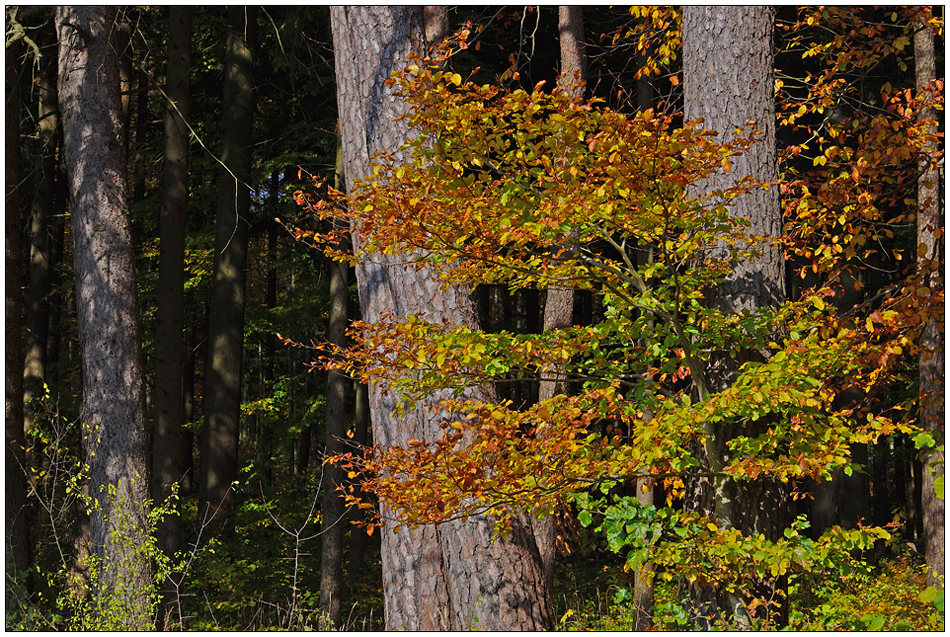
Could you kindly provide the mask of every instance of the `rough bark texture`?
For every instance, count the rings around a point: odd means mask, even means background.
[[[148,597],[152,587],[152,564],[142,548],[147,545],[145,500],[149,497],[148,448],[145,407],[145,390],[133,249],[130,230],[125,155],[121,137],[122,118],[118,63],[109,35],[116,19],[114,7],[57,7],[55,20],[60,41],[58,82],[71,201],[76,297],[83,385],[81,418],[90,473],[89,494],[96,504],[90,519],[92,552],[101,559],[97,594],[101,602],[110,604],[102,613],[125,628],[143,630],[153,621]]]
[[[233,480],[237,478],[246,272],[250,201],[249,188],[252,152],[254,103],[252,42],[256,28],[256,11],[254,7],[234,6],[230,10],[225,72],[221,159],[225,167],[221,169],[218,188],[214,267],[209,325],[204,411],[205,417],[200,494],[201,516],[209,506],[213,512],[222,504]]]
[[[18,57],[21,53],[19,45],[7,49],[5,72],[5,93],[6,97],[5,190],[6,221],[5,228],[5,325],[6,329],[5,362],[5,459],[7,475],[5,513],[5,554],[12,557],[16,573],[4,572],[15,581],[20,581],[19,573],[26,574],[32,561],[27,504],[27,479],[25,459],[23,419],[23,394],[22,301],[20,285],[21,238],[21,187],[19,135],[20,105],[19,75],[21,66]]]
[[[510,538],[491,542],[492,526],[485,518],[472,518],[466,522],[382,532],[382,556],[386,628],[404,630],[458,630],[472,628],[502,630],[533,630],[551,626],[551,599],[543,578],[539,555],[529,526],[517,523]],[[424,52],[422,7],[332,7],[331,12],[335,52],[339,108],[346,164],[345,169],[348,189],[369,172],[369,158],[375,151],[397,149],[411,134],[404,121],[395,121],[407,108],[392,96],[384,80],[408,61],[408,54]],[[371,323],[381,320],[383,311],[403,316],[410,312],[438,322],[474,325],[474,313],[467,290],[457,286],[444,290],[432,272],[406,267],[404,256],[388,257],[376,254],[361,261],[356,270],[363,319]],[[382,446],[405,445],[412,438],[432,440],[440,434],[437,425],[442,416],[426,409],[443,397],[435,394],[398,418],[393,412],[395,396],[385,395],[379,383],[369,389],[374,442]],[[361,245],[359,227],[353,229],[353,250],[359,256]],[[384,501],[380,509],[385,520],[394,516]]]
[[[708,185],[710,189],[731,184],[747,174],[763,182],[778,179],[778,165],[775,138],[773,52],[774,9],[766,7],[742,7],[702,6],[685,8],[683,15],[684,81],[685,120],[703,119],[703,127],[720,132],[720,142],[734,137],[732,131],[753,119],[756,130],[763,131],[760,141],[741,157],[734,158],[731,173],[718,173]],[[763,254],[758,258],[734,264],[734,272],[718,291],[718,303],[730,312],[784,303],[784,259],[778,247],[761,246]],[[778,188],[759,189],[738,199],[731,208],[733,216],[749,218],[752,224],[748,233],[776,237],[783,231]]]
[[[751,149],[733,162],[731,172],[714,175],[699,187],[703,190],[731,186],[738,179],[747,175],[764,182],[774,181],[778,176],[775,130],[773,59],[774,8],[764,7],[713,6],[689,6],[683,10],[683,45],[685,120],[702,119],[704,128],[720,132],[719,141],[729,141],[734,131],[753,119],[763,135]],[[708,491],[698,504],[725,525],[737,527],[745,533],[762,533],[774,540],[786,526],[787,508],[785,493],[780,484],[758,479],[739,488],[730,481],[714,484],[711,503]],[[759,257],[734,264],[733,272],[708,300],[725,312],[734,312],[778,304],[784,301],[784,258],[779,248],[761,244]],[[731,215],[751,220],[750,234],[777,236],[783,231],[778,188],[765,190],[759,189],[736,200],[731,208]],[[711,360],[707,372],[711,392],[720,392],[731,384],[739,365],[754,354],[745,352],[733,359],[724,352],[720,358]],[[724,442],[736,433],[725,427],[707,434],[706,456],[712,468],[723,462]]]
[[[944,381],[945,377],[944,356],[944,338],[942,321],[935,320],[928,323],[921,337],[920,380],[921,426],[932,432],[939,446],[944,443]],[[944,587],[943,576],[945,564],[945,500],[936,496],[933,478],[945,475],[944,454],[935,452],[928,455],[924,462],[922,492],[922,512],[929,585]],[[928,167],[918,183],[918,200],[919,204],[917,224],[918,263],[923,266],[927,260],[940,258],[940,234],[942,223],[939,176],[936,168]],[[933,30],[922,24],[914,38],[916,86],[919,91],[936,78]],[[932,294],[943,289],[939,269],[930,276],[929,286]],[[917,115],[922,119],[937,119],[936,113],[929,109],[924,109]]]
[[[165,139],[160,226],[160,244],[156,346],[155,410],[153,436],[153,466],[152,494],[155,503],[164,503],[171,494],[172,485],[182,480],[181,439],[183,420],[184,290],[185,223],[188,198],[188,174],[190,139],[187,123],[190,91],[191,6],[180,5],[169,7],[169,32],[166,86]],[[158,546],[170,558],[181,548],[181,524],[178,515],[168,515],[160,522],[157,529]],[[167,605],[176,601],[178,583],[169,579],[162,594]]]

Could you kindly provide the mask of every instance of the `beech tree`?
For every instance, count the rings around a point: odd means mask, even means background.
[[[116,16],[115,7],[57,7],[54,17],[60,42],[58,92],[62,116],[72,218],[77,315],[81,353],[83,387],[81,416],[89,477],[91,551],[95,559],[96,612],[103,626],[116,626],[128,630],[143,630],[152,625],[152,565],[146,548],[149,544],[146,503],[149,498],[148,437],[146,426],[145,389],[133,250],[129,220],[128,192],[118,61],[112,39]]]
[[[516,521],[511,536],[493,541],[490,517],[477,516],[466,522],[455,521],[436,527],[386,529],[381,539],[386,628],[416,630],[459,630],[477,626],[483,629],[537,629],[551,626],[551,598],[544,581],[539,557],[527,519]],[[331,12],[337,76],[338,98],[348,191],[372,176],[371,158],[378,152],[393,152],[410,136],[406,105],[394,96],[387,77],[425,53],[422,7],[334,7]],[[353,253],[360,256],[356,271],[363,317],[370,324],[383,325],[415,313],[425,313],[431,320],[449,325],[474,325],[474,312],[465,286],[444,287],[434,273],[407,266],[415,257],[411,251],[392,255],[365,254],[367,241],[371,241],[376,229],[356,222],[351,228]],[[397,412],[398,402],[380,383],[372,383],[369,396],[374,440],[385,448],[406,446],[413,440],[436,436],[441,415],[431,411],[443,396],[433,395],[415,408]],[[396,517],[387,497],[380,502],[383,517]],[[470,389],[471,395],[486,395],[486,387]]]
[[[380,153],[373,175],[349,191],[347,211],[360,239],[362,263],[416,254],[404,268],[435,273],[448,285],[506,282],[511,287],[571,285],[603,294],[607,320],[599,325],[545,331],[542,335],[493,334],[412,315],[356,324],[352,349],[331,348],[323,363],[387,386],[410,409],[439,392],[453,391],[457,398],[442,400],[441,432],[410,438],[398,446],[387,440],[362,461],[347,453],[338,459],[373,476],[363,485],[387,503],[382,517],[439,528],[461,518],[490,513],[500,534],[513,531],[520,512],[548,514],[561,498],[576,502],[585,525],[600,514],[611,548],[625,551],[631,568],[654,561],[659,578],[696,582],[726,595],[746,621],[781,622],[781,576],[796,577],[849,560],[847,551],[889,536],[883,528],[833,529],[813,541],[802,534],[807,524],[735,509],[733,491],[764,494],[773,488],[799,498],[805,477],[826,478],[836,469],[855,470],[849,446],[912,429],[908,419],[842,406],[836,396],[845,383],[860,382],[871,392],[890,381],[892,339],[885,333],[858,342],[854,328],[829,331],[838,311],[823,299],[834,292],[820,287],[793,301],[782,297],[781,258],[776,258],[775,193],[758,220],[735,213],[759,192],[774,188],[774,166],[740,168],[768,137],[770,124],[742,123],[724,139],[696,124],[672,125],[672,118],[648,110],[631,117],[591,103],[572,103],[567,95],[475,85],[437,64],[419,60],[391,81],[413,108],[409,121],[419,133],[400,154]],[[552,361],[560,361],[583,389],[576,396],[555,396],[525,410],[470,392],[497,378],[539,373],[548,382]],[[662,480],[668,506],[644,505],[628,497],[600,499],[621,481]],[[699,480],[713,485],[706,513],[671,508]],[[340,205],[332,191],[326,200],[309,203],[322,215],[334,214]],[[640,245],[656,245],[653,262],[639,263],[633,250]],[[772,69],[765,56],[757,65],[764,84]],[[722,352],[750,352],[732,363]],[[768,276],[749,266],[762,259]],[[763,532],[744,534],[740,525]],[[761,18],[746,25],[768,26]]]

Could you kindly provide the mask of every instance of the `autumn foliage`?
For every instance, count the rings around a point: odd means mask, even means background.
[[[745,152],[756,133],[751,125],[731,143],[720,143],[715,132],[655,111],[623,113],[537,86],[531,92],[476,84],[423,59],[391,79],[412,105],[411,125],[420,133],[397,154],[377,157],[374,175],[348,196],[318,185],[319,195],[298,193],[298,201],[323,217],[345,214],[361,234],[363,253],[348,256],[333,237],[297,233],[341,259],[372,259],[375,253],[404,255],[406,267],[432,267],[449,283],[505,283],[513,289],[564,286],[591,291],[603,300],[605,321],[535,334],[493,333],[432,323],[422,314],[351,326],[351,348],[321,347],[320,364],[383,385],[410,403],[437,392],[518,379],[548,380],[563,364],[572,391],[527,407],[456,399],[443,401],[443,437],[334,458],[352,473],[368,477],[361,489],[387,501],[400,516],[395,524],[430,524],[490,511],[501,533],[514,510],[549,515],[560,501],[575,501],[583,523],[595,507],[621,521],[605,530],[618,550],[627,546],[631,565],[654,560],[661,577],[683,577],[750,594],[757,581],[847,561],[847,551],[888,536],[886,529],[831,530],[815,542],[802,536],[807,523],[798,519],[777,543],[741,535],[726,522],[682,511],[677,504],[687,484],[704,479],[743,482],[768,478],[787,484],[794,499],[808,497],[808,482],[855,469],[849,448],[895,432],[915,434],[916,395],[899,394],[923,324],[942,317],[943,288],[931,288],[930,275],[943,266],[938,254],[919,269],[894,234],[914,222],[916,182],[922,165],[942,159],[926,150],[942,142],[932,123],[914,116],[924,106],[943,108],[942,83],[936,82],[920,94],[883,85],[872,109],[861,110],[852,75],[890,55],[903,61],[912,16],[898,15],[890,25],[864,24],[841,8],[803,10],[785,41],[815,65],[803,81],[777,80],[779,125],[802,139],[784,150],[784,180],[773,185],[738,179],[729,189],[708,191],[703,178],[731,170],[730,158]],[[737,260],[749,258],[767,240],[783,245],[805,292],[777,307],[728,314],[705,302]],[[743,220],[728,215],[730,202],[755,188],[781,188],[787,230],[783,237],[750,237]],[[664,487],[668,506],[616,513],[598,495],[635,478],[651,478]],[[740,363],[733,385],[717,394],[710,389],[708,363],[726,351]],[[701,463],[696,453],[728,425],[745,432],[728,440],[722,452]],[[816,44],[805,27],[819,22],[838,35]],[[854,307],[841,306],[845,285],[865,293]],[[845,102],[855,115],[840,122],[824,115]],[[884,263],[898,274],[885,280],[867,271]],[[926,433],[917,435],[918,447],[934,444]],[[662,15],[665,26],[677,26],[676,16]]]

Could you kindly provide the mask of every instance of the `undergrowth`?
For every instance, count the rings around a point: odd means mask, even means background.
[[[910,548],[871,563],[856,560],[852,573],[806,578],[789,589],[788,631],[832,631],[849,630],[944,631],[943,590],[926,589],[926,567],[922,556]],[[562,556],[557,566],[554,596],[556,631],[629,631],[635,629],[635,609],[633,601],[634,576],[623,569],[623,560],[606,551],[594,550],[582,555]],[[663,631],[696,629],[677,583],[657,580],[652,617],[655,629]],[[716,628],[733,629],[738,628],[721,622]]]

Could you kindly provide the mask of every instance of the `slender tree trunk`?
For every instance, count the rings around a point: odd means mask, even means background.
[[[577,99],[582,99],[585,91],[587,61],[584,37],[583,8],[579,6],[559,6],[559,35],[561,66],[557,87]],[[574,292],[572,288],[555,285],[548,288],[544,307],[543,330],[563,329],[572,326]],[[556,555],[556,519],[553,515],[540,519],[533,519],[532,523],[540,554],[546,583],[550,589],[553,585],[554,568]],[[541,380],[539,388],[539,401],[548,400],[567,391],[566,365],[556,364],[544,371],[543,376],[550,376],[553,380]],[[569,242],[576,238],[576,233],[570,233],[566,238]]]
[[[58,104],[56,94],[56,77],[57,61],[54,47],[50,46],[42,61],[38,81],[37,130],[40,150],[39,159],[41,173],[35,187],[30,232],[31,238],[29,300],[25,341],[24,386],[24,430],[28,435],[33,426],[33,412],[31,401],[43,395],[43,384],[46,380],[47,350],[50,321],[49,297],[51,290],[51,221],[56,214],[56,196],[57,152],[60,148]],[[51,23],[48,30],[44,27],[42,34],[43,41],[52,44],[56,41]],[[28,454],[27,463],[31,462]]]
[[[222,159],[224,166],[219,177],[216,228],[214,274],[210,312],[204,407],[205,420],[200,495],[200,516],[210,507],[213,512],[222,504],[233,480],[237,478],[240,410],[241,398],[245,291],[250,201],[249,187],[252,155],[254,101],[253,88],[253,58],[251,46],[256,29],[256,11],[254,7],[235,6],[230,9],[224,91],[225,110],[222,131]]]
[[[720,141],[726,141],[749,120],[754,120],[763,137],[748,152],[734,160],[731,172],[712,175],[701,188],[727,187],[745,175],[768,183],[778,178],[773,87],[773,46],[774,8],[707,5],[683,7],[683,47],[685,120],[703,119],[703,128],[720,132]],[[732,481],[720,478],[714,481],[711,504],[699,504],[725,527],[737,527],[745,533],[763,533],[774,541],[786,526],[787,505],[784,488],[780,483],[763,479],[743,484],[741,489]],[[784,301],[784,261],[781,250],[762,244],[760,257],[733,264],[733,272],[717,289],[709,301],[726,313],[780,304]],[[770,237],[779,236],[783,229],[778,189],[759,190],[735,200],[730,214],[751,220],[749,233]],[[735,359],[724,353],[710,362],[708,372],[712,392],[722,391],[732,383],[739,365],[755,354],[744,351]],[[707,430],[706,459],[714,469],[725,463],[725,441],[739,432],[722,428]],[[719,599],[719,608],[735,610],[735,600]]]
[[[943,320],[933,319],[926,326],[921,336],[920,375],[921,426],[932,433],[938,445],[944,445],[944,380],[945,376]],[[930,295],[944,292],[939,268],[934,268],[931,263],[943,257],[939,252],[942,227],[942,211],[938,169],[928,163],[921,167],[925,170],[918,184],[917,255],[918,267],[923,271],[930,271],[929,280]],[[945,499],[935,494],[934,479],[944,477],[944,451],[932,451],[923,460],[922,511],[929,586],[945,587],[943,579],[945,563]],[[916,85],[919,92],[936,78],[934,40],[933,31],[923,23],[914,35],[914,42]],[[924,109],[917,115],[922,119],[937,119],[932,109]]]
[[[5,76],[6,90],[5,199],[6,213],[5,236],[5,325],[6,329],[5,364],[5,388],[6,396],[5,421],[6,441],[5,460],[6,466],[5,543],[6,555],[12,556],[16,573],[4,572],[16,582],[27,576],[32,561],[27,494],[27,471],[23,422],[24,414],[22,324],[23,304],[21,290],[21,210],[22,198],[20,160],[20,98],[21,46],[15,45],[7,49]]]
[[[56,24],[60,42],[59,65],[59,97],[70,186],[77,306],[83,381],[82,418],[90,476],[90,496],[94,503],[90,522],[92,550],[101,560],[96,584],[102,620],[134,631],[152,626],[152,565],[146,549],[148,541],[145,502],[149,496],[148,447],[145,407],[145,392],[133,251],[130,234],[126,158],[121,140],[122,116],[118,63],[110,37],[117,13],[113,7],[66,7],[56,9]]]
[[[182,465],[180,451],[183,420],[184,296],[185,223],[188,198],[188,175],[190,140],[187,124],[190,90],[191,7],[186,5],[169,7],[169,31],[165,121],[165,153],[163,170],[156,345],[155,408],[152,457],[153,467],[152,496],[156,503],[164,503],[172,493],[172,485],[182,480]],[[181,547],[181,525],[178,515],[168,515],[157,526],[158,547],[171,559]],[[164,584],[160,624],[176,600],[179,582],[171,579]]]
[[[68,197],[68,188],[66,176],[65,162],[60,151],[56,167],[54,208],[62,213],[55,215],[50,221],[49,240],[50,260],[50,285],[49,306],[50,314],[46,361],[47,375],[51,383],[57,383],[56,369],[59,364],[62,341],[62,322],[66,301],[63,294],[60,270],[65,258],[65,239],[66,213]],[[62,138],[60,138],[60,149],[62,149]]]
[[[344,473],[341,467],[335,464],[325,464],[322,469],[324,496],[322,507],[323,523],[321,538],[321,568],[320,609],[335,626],[339,626],[341,619],[341,608],[343,549],[343,540],[345,505],[341,492],[336,491],[344,482]],[[344,441],[346,415],[345,404],[347,377],[331,369],[327,375],[324,455],[328,457],[346,452],[346,445]],[[329,265],[330,273],[330,304],[327,341],[344,348],[347,344],[346,331],[348,315],[348,291],[347,282],[349,267],[346,263],[331,261]],[[338,132],[334,185],[339,190],[343,190],[344,166],[342,139]],[[336,225],[345,224],[343,220],[333,220]],[[320,464],[314,463],[314,469]]]
[[[192,325],[187,331],[182,375],[183,407],[182,423],[190,425],[182,428],[180,445],[181,479],[181,494],[190,494],[194,492],[196,481],[195,477],[194,452],[195,439],[193,425],[195,418],[195,404],[194,400],[195,384],[195,374],[197,338],[198,326]]]
[[[394,534],[388,528],[381,535],[386,628],[410,630],[457,630],[476,627],[491,630],[542,629],[552,624],[551,600],[543,576],[538,551],[528,523],[517,520],[511,536],[492,541],[492,523],[483,517],[414,529],[404,527]],[[405,121],[396,119],[407,110],[384,83],[390,74],[409,62],[409,53],[423,54],[425,47],[421,7],[332,7],[331,13],[334,41],[338,95],[348,189],[369,173],[368,159],[378,150],[395,150],[412,134]],[[410,312],[452,325],[475,325],[474,314],[467,288],[456,286],[443,290],[440,281],[429,271],[403,268],[405,257],[374,254],[372,259],[362,260],[356,270],[363,319],[371,323],[380,321],[385,311],[401,317]],[[384,395],[383,387],[374,383],[369,390],[374,442],[382,446],[407,446],[409,438],[432,440],[440,435],[438,424],[443,415],[430,410],[445,395],[435,394],[401,416],[394,415],[395,396]],[[353,228],[353,250],[359,256],[361,247],[360,228]],[[392,519],[393,513],[384,501],[380,504],[384,519]]]
[[[370,444],[368,439],[369,415],[368,389],[366,385],[354,380],[355,405],[354,410],[354,430],[353,443],[358,450]],[[369,537],[363,528],[353,526],[350,530],[351,535],[349,560],[351,571],[356,569],[363,561],[365,554],[365,548]],[[362,511],[355,509],[352,513],[362,519]]]
[[[341,493],[336,490],[343,484],[344,473],[340,465],[331,463],[323,466],[323,480],[324,496],[322,509],[323,517],[320,601],[320,608],[337,627],[341,622],[341,610],[343,539],[345,506]],[[347,379],[343,374],[330,370],[327,380],[325,434],[325,455],[332,456],[345,452],[345,398]],[[342,347],[346,346],[347,300],[347,264],[333,261],[330,265],[330,304],[328,341]]]
[[[277,169],[272,172],[268,200],[271,212],[267,221],[267,273],[265,306],[270,310],[277,308],[278,258],[278,232],[280,228],[274,219],[278,214],[281,170]],[[263,356],[261,371],[262,395],[270,395],[274,390],[273,384],[275,373],[276,336],[271,329],[264,335]],[[261,423],[261,440],[264,463],[264,475],[267,483],[273,484],[273,427],[268,423]]]

